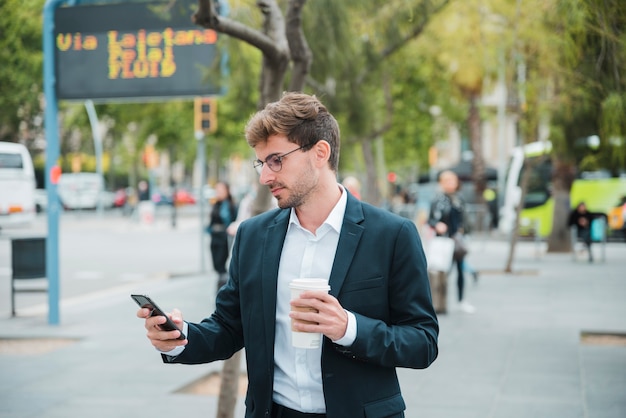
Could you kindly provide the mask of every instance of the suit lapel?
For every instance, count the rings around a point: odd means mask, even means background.
[[[262,286],[262,310],[264,317],[264,322],[267,330],[266,337],[266,346],[272,348],[274,344],[277,288],[278,271],[281,253],[287,230],[291,210],[281,210],[273,222],[264,233],[261,252],[264,261],[261,274]],[[337,298],[339,294],[361,238],[364,228],[361,224],[364,219],[362,203],[355,198],[349,195],[338,245],[329,281],[331,288],[330,293]]]
[[[264,261],[261,274],[262,286],[262,307],[264,323],[268,331],[266,334],[266,347],[274,347],[275,326],[277,295],[277,281],[280,258],[287,230],[287,225],[290,214],[290,210],[283,210],[278,213],[273,224],[268,227],[264,232],[265,236],[262,242],[264,246],[260,250]]]
[[[355,254],[359,242],[363,233],[364,228],[361,224],[364,218],[361,202],[349,194],[342,227],[330,277],[329,283],[331,288],[330,293],[337,298]]]

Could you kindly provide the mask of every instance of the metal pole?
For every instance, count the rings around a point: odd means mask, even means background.
[[[44,78],[45,112],[44,116],[46,143],[45,178],[48,203],[47,214],[48,234],[46,242],[46,275],[48,279],[48,300],[49,304],[48,321],[52,326],[60,324],[59,305],[59,220],[60,204],[57,196],[56,173],[59,169],[56,165],[60,154],[58,135],[58,124],[57,120],[58,108],[55,87],[55,82],[54,25],[54,11],[64,0],[47,0],[43,13],[43,45],[44,65],[43,72]]]
[[[197,163],[199,166],[200,179],[199,192],[199,198],[200,238],[200,273],[206,273],[206,264],[205,259],[207,250],[206,247],[206,234],[204,226],[206,222],[205,209],[206,203],[203,194],[203,189],[206,182],[206,166],[205,143],[205,136],[203,131],[196,131],[195,136],[197,140]]]
[[[104,179],[102,164],[102,140],[100,136],[99,125],[97,115],[93,101],[89,99],[85,101],[85,106],[89,119],[91,127],[94,144],[96,163],[96,172]],[[103,206],[102,197],[104,190],[99,190],[99,197],[97,203],[97,212],[101,217],[103,210]]]

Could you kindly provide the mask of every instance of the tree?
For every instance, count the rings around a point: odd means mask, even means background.
[[[441,68],[441,75],[458,101],[457,108],[463,108],[465,113],[462,122],[455,117],[451,118],[452,122],[461,122],[463,126],[461,130],[467,137],[473,155],[472,176],[478,201],[482,201],[482,196],[486,186],[486,165],[484,157],[482,131],[481,126],[484,120],[489,117],[489,110],[484,108],[482,102],[484,95],[491,93],[494,88],[498,74],[506,71],[504,57],[511,48],[514,27],[518,24],[513,18],[513,9],[510,2],[493,0],[485,1],[470,0],[462,2],[454,2],[429,25],[428,35],[419,43],[425,54]],[[441,106],[447,104],[444,108],[450,108],[451,96],[447,95],[439,95],[436,103]]]
[[[20,140],[30,147],[31,143],[41,136],[42,124],[41,108],[43,55],[41,46],[42,28],[42,22],[41,11],[43,7],[44,0],[5,0],[0,5],[0,74],[0,141],[14,141]]]
[[[555,3],[558,14],[552,15],[551,23],[562,22],[558,29],[568,47],[560,50],[558,55],[563,71],[553,76],[557,99],[554,111],[554,131],[558,133],[553,140],[555,147],[555,167],[552,190],[555,201],[554,219],[563,219],[569,208],[569,193],[572,181],[561,181],[564,173],[572,180],[575,170],[589,170],[608,167],[615,176],[626,171],[626,123],[624,117],[626,98],[626,10],[619,0],[560,0]],[[548,251],[570,251],[569,228],[564,222],[554,222],[552,231],[548,241]],[[597,134],[601,140],[597,152],[576,147],[580,139]]]

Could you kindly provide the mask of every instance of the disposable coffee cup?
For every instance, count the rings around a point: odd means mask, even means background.
[[[317,278],[299,278],[291,281],[289,285],[291,292],[291,300],[298,299],[303,291],[323,291],[328,292],[330,289],[327,279]],[[322,334],[318,333],[298,332],[293,330],[293,319],[292,321],[292,346],[299,348],[303,348],[312,349],[320,347],[322,339]],[[311,308],[296,308],[292,307],[292,310],[311,310]]]

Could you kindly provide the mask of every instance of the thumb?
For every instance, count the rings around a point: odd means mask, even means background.
[[[170,317],[175,324],[179,326],[181,326],[183,322],[183,317],[182,313],[179,309],[175,308],[171,311]]]

